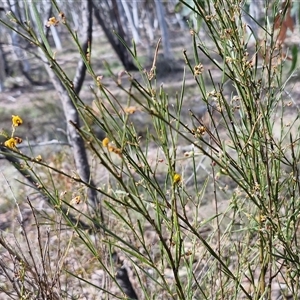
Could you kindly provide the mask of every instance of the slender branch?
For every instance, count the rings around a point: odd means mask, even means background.
[[[51,205],[51,200],[48,195],[48,194],[43,191],[43,189],[38,188],[38,182],[39,182],[35,175],[34,176],[33,172],[28,169],[22,167],[22,164],[20,160],[15,157],[14,153],[13,153],[5,147],[1,145],[0,146],[0,151],[3,156],[8,160],[23,177],[27,179],[27,180],[30,184],[29,186],[38,191],[43,197],[50,206],[53,207],[53,205]],[[76,216],[69,212],[67,208],[61,207],[60,208],[64,215],[68,215],[68,219],[73,223],[73,226],[77,226],[82,229],[84,230],[91,229],[91,226],[82,221],[77,219]],[[97,226],[96,221],[94,225],[95,226]]]

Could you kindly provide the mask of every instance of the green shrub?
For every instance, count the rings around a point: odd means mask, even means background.
[[[68,84],[70,80],[66,78],[62,66],[54,59],[41,26],[35,32],[24,29],[28,39],[32,39],[48,60],[53,70],[65,86],[86,127],[82,128],[74,124],[85,141],[88,149],[95,185],[85,181],[77,175],[49,164],[46,158],[42,161],[24,155],[17,149],[13,152],[4,152],[21,159],[38,183],[38,190],[48,199],[58,218],[63,216],[64,224],[77,235],[69,239],[69,249],[79,249],[90,260],[81,268],[60,267],[60,272],[70,274],[85,286],[90,285],[104,298],[175,299],[273,299],[290,295],[298,298],[299,282],[299,252],[298,241],[299,211],[299,152],[298,105],[289,92],[289,81],[296,65],[297,52],[288,53],[285,28],[290,29],[285,21],[291,19],[290,1],[282,5],[267,3],[264,24],[255,23],[260,31],[248,34],[244,21],[241,1],[196,1],[192,4],[184,3],[202,22],[203,31],[197,33],[190,27],[191,43],[182,53],[186,64],[181,85],[175,95],[168,95],[163,86],[156,83],[159,42],[151,70],[141,66],[135,44],[127,47],[140,71],[141,80],[136,80],[134,75],[127,72],[115,76],[107,65],[107,72],[126,96],[126,102],[118,99],[95,73],[92,64],[80,47],[79,43],[65,19],[64,24],[72,35],[94,84],[91,92],[95,98],[94,107],[87,106]],[[201,100],[198,107],[185,107],[186,78],[191,73]],[[85,187],[97,190],[101,208],[89,207]],[[132,274],[135,293],[123,277],[124,272]],[[101,268],[102,285],[94,283],[92,275]],[[36,279],[35,285],[46,291],[44,284],[51,281]],[[26,280],[28,267],[24,267],[24,290],[31,290]],[[65,196],[62,177],[72,192]],[[57,228],[57,221],[50,213],[51,224]],[[105,139],[99,140],[98,128]],[[68,293],[62,298],[73,299]],[[41,244],[40,249],[50,251]],[[36,267],[30,271],[38,273]],[[43,45],[37,37],[42,37]]]

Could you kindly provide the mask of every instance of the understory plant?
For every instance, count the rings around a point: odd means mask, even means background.
[[[30,231],[20,222],[24,234],[12,239],[2,234],[0,240],[2,245],[0,266],[7,283],[1,290],[15,299],[47,299],[83,299],[91,289],[97,299],[284,299],[299,298],[299,249],[298,245],[299,207],[299,134],[298,105],[290,83],[296,75],[297,50],[288,41],[288,31],[296,32],[292,15],[292,2],[266,1],[263,22],[250,16],[244,1],[180,1],[202,23],[200,32],[190,24],[185,33],[190,36],[190,42],[182,52],[182,83],[173,94],[168,94],[158,79],[160,66],[158,41],[151,67],[141,65],[138,48],[133,41],[129,46],[121,39],[139,70],[139,75],[121,70],[117,75],[106,65],[110,84],[114,83],[123,96],[117,97],[93,67],[93,49],[91,45],[84,51],[68,20],[68,12],[61,12],[56,2],[52,0],[53,13],[47,25],[64,27],[77,48],[93,83],[89,87],[94,102],[88,105],[73,88],[73,84],[52,49],[46,36],[42,20],[34,6],[24,22],[10,12],[3,24],[34,45],[66,91],[81,119],[80,124],[67,119],[84,140],[88,155],[91,178],[82,178],[76,171],[72,161],[67,161],[69,168],[61,167],[50,162],[42,155],[38,157],[20,150],[13,134],[1,147],[1,152],[29,181],[36,194],[49,205],[38,217],[30,195],[26,196],[34,218],[39,258],[30,255],[34,241],[27,242],[25,248],[16,247],[22,239],[29,240]],[[198,101],[188,104],[186,78],[193,78]],[[54,250],[59,261],[54,271],[51,254]],[[57,237],[57,241],[49,244],[51,227]],[[91,189],[97,194],[97,203],[90,201]],[[18,277],[11,271],[18,264]],[[13,122],[18,117],[25,122],[25,116],[13,116]],[[256,29],[245,22],[250,18]]]

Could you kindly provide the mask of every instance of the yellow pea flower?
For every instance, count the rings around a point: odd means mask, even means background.
[[[12,123],[14,127],[18,127],[18,126],[22,125],[23,121],[19,116],[12,115]]]
[[[4,142],[4,145],[7,147],[12,149],[16,147],[16,142],[15,138],[10,138],[10,139]]]
[[[175,173],[173,177],[173,183],[176,184],[180,182],[181,182],[182,179],[180,174],[176,173]]]
[[[107,137],[103,139],[102,142],[102,146],[106,148],[107,146],[108,148],[109,141],[110,143],[109,138],[108,139]]]

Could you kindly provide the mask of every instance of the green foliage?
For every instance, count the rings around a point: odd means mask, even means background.
[[[300,278],[298,236],[300,205],[299,163],[300,157],[298,116],[292,113],[289,106],[296,106],[292,98],[286,97],[287,82],[297,66],[297,48],[292,49],[292,63],[285,59],[284,45],[278,45],[278,31],[262,26],[260,37],[251,45],[242,16],[241,1],[207,1],[181,2],[202,21],[204,34],[191,27],[191,44],[182,52],[186,65],[181,85],[175,95],[167,95],[163,85],[157,85],[158,42],[152,67],[146,70],[140,61],[136,45],[126,46],[140,71],[140,81],[128,72],[116,75],[107,67],[110,78],[126,96],[126,104],[116,97],[97,75],[90,61],[82,50],[78,38],[66,21],[65,25],[73,39],[94,83],[91,92],[95,100],[95,107],[91,108],[73,91],[71,81],[66,75],[63,67],[54,59],[52,50],[46,39],[37,10],[33,4],[35,20],[38,26],[38,33],[27,27],[17,33],[34,43],[47,59],[53,70],[72,98],[87,129],[77,128],[86,142],[98,183],[94,186],[69,172],[16,151],[11,154],[22,159],[38,180],[38,190],[49,198],[56,215],[63,217],[66,227],[76,233],[76,239],[70,239],[70,244],[77,243],[89,256],[93,264],[87,264],[85,272],[92,274],[97,268],[104,271],[109,284],[100,285],[68,268],[63,270],[84,284],[92,286],[108,299],[113,296],[119,299],[129,297],[124,284],[115,274],[121,265],[131,269],[135,276],[135,289],[139,299],[273,299],[274,294],[298,297]],[[182,118],[186,87],[187,72],[192,74],[201,99],[200,107],[190,107],[189,117]],[[84,210],[80,200],[84,186],[95,189],[99,195],[104,222],[99,218],[99,211]],[[134,117],[140,113],[142,120],[152,120],[149,129],[140,136]],[[61,196],[65,188],[61,184],[63,179],[73,192],[71,199]],[[95,130],[90,126],[91,122],[105,133],[106,139],[100,141]],[[26,268],[22,267],[22,294],[26,289]],[[270,13],[273,21],[278,13],[270,7],[266,9],[266,20]],[[74,215],[89,227],[83,229],[80,222],[74,223]],[[114,261],[114,253],[123,258],[122,263]]]

